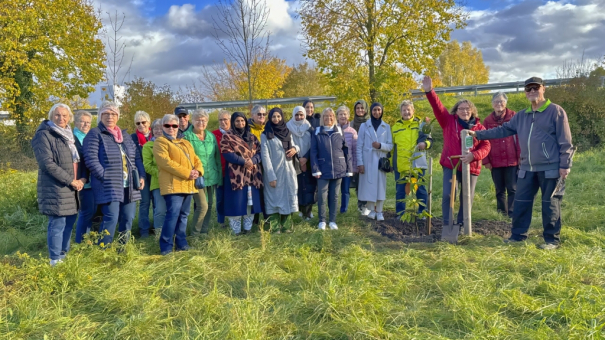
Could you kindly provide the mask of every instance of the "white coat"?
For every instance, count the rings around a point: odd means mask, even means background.
[[[277,213],[283,215],[287,215],[298,211],[298,199],[297,192],[298,188],[297,175],[292,161],[288,161],[281,141],[277,138],[268,140],[264,132],[261,136],[261,153],[263,169],[264,196],[265,204],[265,212],[269,215]],[[270,181],[277,181],[277,186],[274,188],[269,185]],[[292,147],[299,151],[299,147],[295,145],[292,139]]]
[[[381,201],[386,199],[386,188],[387,182],[386,177],[386,173],[378,169],[379,159],[382,157],[387,157],[388,152],[392,151],[393,145],[390,126],[383,121],[375,132],[371,119],[361,125],[359,130],[357,144],[357,166],[364,165],[364,174],[359,174],[358,193],[358,200],[363,201],[374,202]],[[381,143],[380,149],[375,149],[372,145],[373,141]]]

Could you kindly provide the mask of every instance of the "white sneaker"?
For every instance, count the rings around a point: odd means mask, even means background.
[[[302,212],[299,212],[298,216],[301,217],[303,216]]]
[[[321,230],[325,230],[326,228],[326,223],[324,222],[320,222],[318,226],[318,229]]]
[[[364,207],[361,213],[363,217],[364,216],[368,216],[371,212],[370,210]]]
[[[53,267],[57,265],[58,264],[64,262],[60,259],[56,259],[58,260],[50,260],[50,266]]]
[[[333,222],[330,222],[329,225],[330,229],[333,230],[338,230],[337,224]]]
[[[384,218],[383,213],[377,213],[376,216],[377,221],[384,221]]]
[[[311,212],[309,216],[311,218],[315,217],[314,216],[312,212]]]
[[[376,217],[376,213],[375,211],[371,211],[367,216],[369,219],[374,220]]]

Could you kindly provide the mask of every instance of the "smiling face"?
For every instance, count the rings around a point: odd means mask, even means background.
[[[382,108],[379,106],[375,106],[372,110],[371,115],[376,119],[380,119],[382,115]]]
[[[205,130],[207,126],[208,120],[208,118],[204,117],[197,117],[193,122],[194,128],[198,133]]]
[[[117,124],[119,117],[118,113],[111,110],[104,112],[101,117],[101,122],[108,128],[113,129]]]
[[[335,117],[333,113],[329,112],[329,113],[324,114],[323,120],[324,126],[332,127],[335,123]]]
[[[255,113],[253,117],[254,123],[258,125],[264,125],[267,117],[266,110],[263,108],[258,111],[260,112]]]
[[[366,114],[364,106],[360,103],[358,103],[355,107],[355,112],[356,116],[358,116],[362,117]]]
[[[502,112],[506,109],[506,105],[507,103],[503,96],[499,96],[492,101],[492,106],[495,112],[499,113]]]
[[[154,137],[158,137],[163,135],[163,129],[161,124],[156,124],[153,129],[152,132]]]
[[[411,105],[402,105],[401,108],[401,115],[402,119],[407,121],[408,120],[412,119],[414,115],[414,107]]]
[[[544,94],[545,90],[544,86],[543,86],[539,84],[530,84],[525,87],[526,94],[526,98],[531,102],[540,102],[545,100]]]
[[[166,123],[164,123],[163,128],[163,132],[172,137],[177,137],[179,126],[179,121],[175,120],[171,120]]]
[[[304,106],[306,111],[306,114],[309,116],[313,115],[314,111],[314,105],[311,101]]]
[[[464,120],[462,121],[467,121],[471,119],[472,115],[471,106],[467,103],[461,103],[458,107],[456,111],[456,113],[460,119]]]
[[[224,114],[219,117],[219,125],[222,130],[227,131],[230,129],[230,118],[228,114]]]
[[[301,111],[300,111],[295,114],[295,121],[301,121],[305,119],[305,112]]]
[[[54,111],[51,121],[58,126],[62,128],[64,128],[68,125],[70,118],[70,114],[68,110],[66,108],[62,107],[57,107]]]
[[[338,117],[338,121],[339,125],[344,125],[348,123],[348,118],[349,116],[345,110],[340,110],[337,115]]]
[[[237,117],[234,122],[235,128],[236,128],[240,129],[245,128],[246,123],[243,117]]]
[[[179,120],[178,121],[179,129],[181,129],[183,131],[187,129],[189,124],[189,115],[187,114],[179,114],[178,116]]]
[[[149,122],[143,117],[142,117],[136,122],[135,123],[136,127],[137,131],[138,131],[145,135],[146,134],[148,133],[149,129]]]
[[[272,114],[271,121],[273,124],[277,124],[281,122],[282,121],[282,117],[280,113],[279,112],[275,112]]]
[[[91,117],[85,115],[81,115],[77,121],[75,123],[75,127],[79,130],[84,133],[88,133],[91,127]]]

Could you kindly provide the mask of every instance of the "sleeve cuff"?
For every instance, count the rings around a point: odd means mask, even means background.
[[[347,173],[347,175],[346,173],[347,177],[352,177],[353,175],[353,173]]]
[[[317,173],[312,173],[312,176],[320,176],[323,174],[320,172],[315,172]]]

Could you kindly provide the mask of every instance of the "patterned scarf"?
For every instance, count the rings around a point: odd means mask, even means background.
[[[75,139],[72,131],[68,124],[65,129],[60,127],[51,121],[48,121],[47,124],[52,131],[56,132],[60,136],[62,140],[66,141],[68,145],[71,152],[72,156],[73,163],[79,163],[80,159],[77,149],[75,145]]]
[[[221,153],[233,153],[245,159],[250,159],[255,155],[261,152],[260,149],[260,144],[256,138],[252,135],[252,147],[242,138],[232,131],[230,131],[222,136],[220,147]],[[263,186],[262,177],[259,164],[253,166],[252,170],[246,169],[244,165],[228,163],[228,166],[230,170],[229,175],[232,190],[241,190],[246,186],[252,185],[259,189]]]

